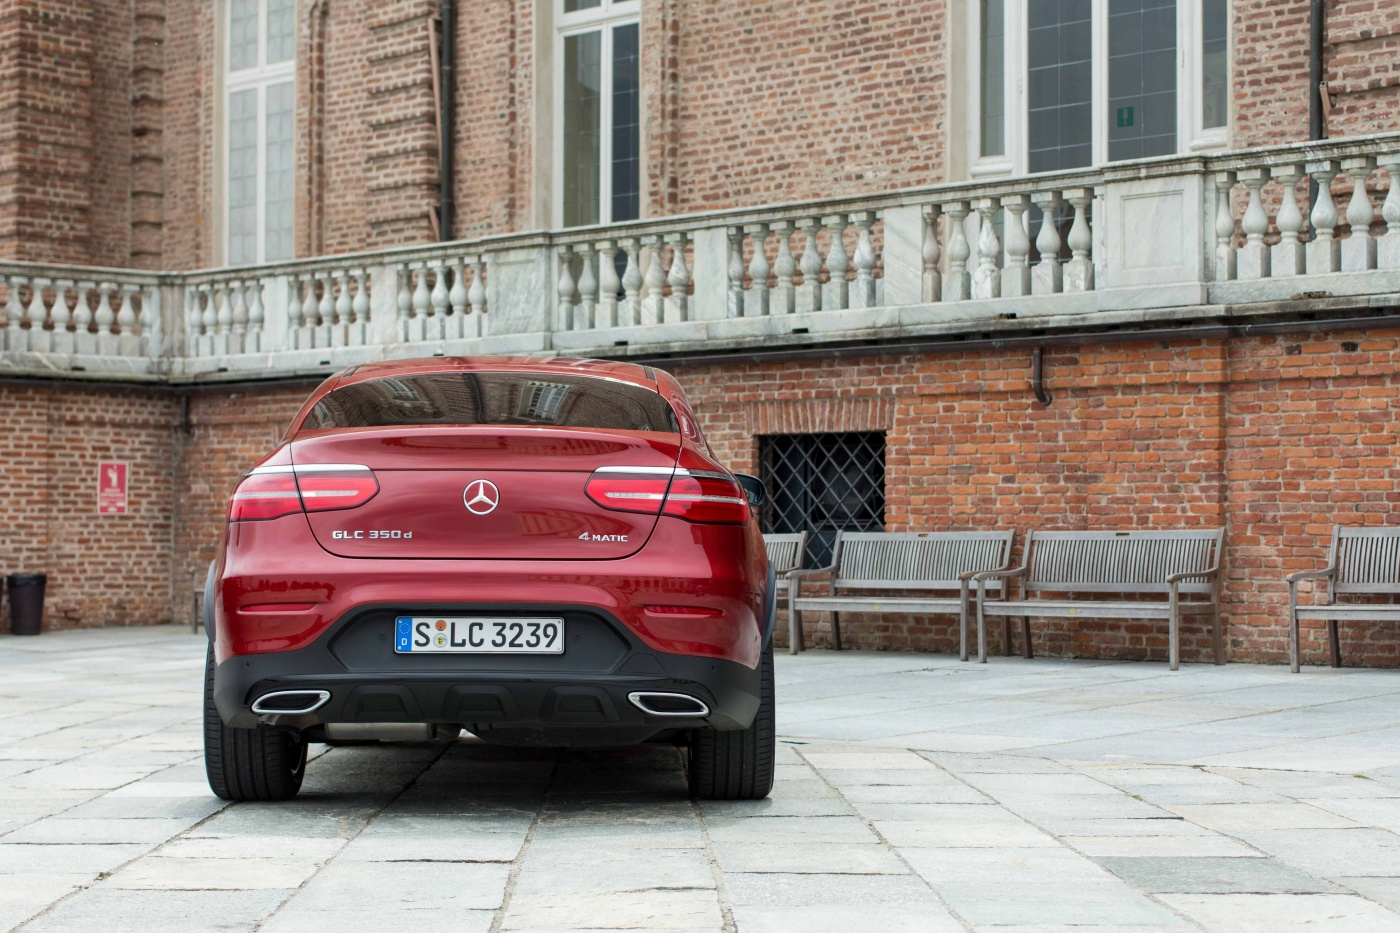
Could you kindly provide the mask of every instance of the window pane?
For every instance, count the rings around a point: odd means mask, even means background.
[[[589,225],[599,222],[601,31],[565,37],[564,46],[563,132],[564,138],[563,171],[563,209],[565,226]]]
[[[1004,138],[1005,37],[1004,0],[981,0],[981,34],[980,41],[981,83],[980,156],[1004,155]]]
[[[294,198],[293,180],[294,168],[294,97],[292,81],[271,86],[266,90],[265,235],[265,260],[272,261],[291,258],[293,254]]]
[[[234,71],[258,66],[258,0],[230,0],[230,51],[229,70]]]
[[[1092,64],[1092,16],[1090,0],[1028,0],[1028,85],[1031,90],[1028,117],[1029,171],[1040,172],[1083,167],[1092,162]]]
[[[1109,60],[1108,159],[1114,161],[1170,154],[1177,152],[1176,37],[1176,0],[1109,0]]]
[[[565,0],[564,9],[564,13],[571,13],[599,7],[602,0]]]
[[[229,263],[236,265],[257,262],[257,90],[249,89],[229,96],[228,207]]]
[[[809,533],[807,549],[809,567],[829,565],[837,531],[884,531],[885,436],[881,431],[768,436],[760,439],[762,479],[770,495],[760,519],[764,533]]]
[[[613,29],[613,44],[611,218],[612,223],[639,218],[640,196],[639,56],[638,52],[639,26],[635,23]]]
[[[1228,117],[1228,7],[1227,0],[1202,0],[1202,58],[1203,62],[1202,85],[1203,127],[1207,129],[1226,126]]]
[[[295,0],[267,0],[267,64],[291,60],[295,53]]]

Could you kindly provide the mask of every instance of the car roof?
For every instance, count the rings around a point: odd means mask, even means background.
[[[505,372],[541,375],[559,375],[592,376],[627,382],[657,390],[656,372],[650,367],[625,362],[570,358],[502,357],[431,357],[364,364],[345,371],[335,383],[336,388],[380,378],[433,373],[478,372]]]

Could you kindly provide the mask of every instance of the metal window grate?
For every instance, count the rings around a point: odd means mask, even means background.
[[[760,439],[761,472],[769,496],[761,524],[765,533],[787,533],[808,532],[806,567],[817,567],[829,565],[837,531],[884,531],[885,435],[880,431],[767,436]]]

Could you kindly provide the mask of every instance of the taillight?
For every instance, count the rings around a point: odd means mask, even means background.
[[[229,519],[233,521],[267,520],[302,511],[319,511],[354,508],[370,500],[380,490],[376,478],[370,468],[360,465],[309,465],[300,467],[282,466],[256,468],[242,479],[230,499]]]
[[[638,469],[634,472],[621,467],[600,469],[591,476],[586,487],[587,495],[600,505],[611,510],[671,515],[697,523],[742,523],[748,519],[748,501],[742,489],[731,476],[719,472],[679,469]]]

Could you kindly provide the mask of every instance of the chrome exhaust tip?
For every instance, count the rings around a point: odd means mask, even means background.
[[[648,715],[670,717],[704,717],[710,715],[710,708],[698,698],[685,694],[665,692],[636,691],[628,694],[628,700],[636,707]]]
[[[325,704],[331,697],[330,692],[325,690],[290,690],[270,692],[261,696],[251,705],[252,712],[260,714],[277,714],[294,715],[311,713]]]

